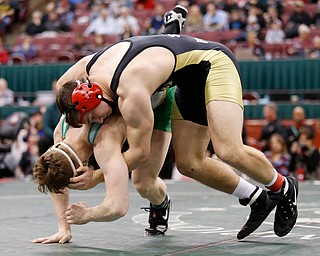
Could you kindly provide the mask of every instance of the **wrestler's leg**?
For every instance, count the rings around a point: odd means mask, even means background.
[[[192,178],[208,186],[232,195],[239,182],[239,176],[234,172],[230,166],[218,160],[206,156],[206,150],[209,142],[210,136],[208,128],[204,126],[201,126],[191,122],[183,120],[172,120],[173,147],[174,149],[177,168],[182,174]]]
[[[215,146],[215,152],[220,159],[238,170],[243,172],[255,180],[265,185],[269,184],[272,180],[274,176],[274,170],[272,165],[266,158],[263,153],[253,148],[243,145],[241,134],[243,123],[243,110],[238,104],[224,101],[211,101],[207,106],[208,119],[212,142]]]
[[[159,130],[153,130],[151,142],[151,149],[149,158],[147,162],[136,169],[132,173],[132,181],[138,193],[144,198],[148,199],[152,204],[156,205],[160,205],[164,200],[166,196],[166,186],[162,179],[158,177],[166,157],[170,143],[171,139],[171,133]]]

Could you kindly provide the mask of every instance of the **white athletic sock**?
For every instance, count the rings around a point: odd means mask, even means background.
[[[240,177],[239,183],[238,184],[236,188],[232,194],[240,199],[244,199],[251,198],[251,197],[253,193],[256,189],[257,187],[248,182],[242,178]],[[260,187],[257,192],[254,195],[252,199],[249,204],[253,203],[260,194],[261,194],[262,190]]]

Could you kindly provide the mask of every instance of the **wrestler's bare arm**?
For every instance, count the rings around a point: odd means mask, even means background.
[[[80,202],[70,205],[67,212],[67,219],[69,224],[84,224],[91,221],[113,221],[125,215],[128,209],[129,205],[128,176],[128,171],[127,166],[121,153],[121,150],[125,135],[119,132],[119,127],[110,127],[105,125],[100,128],[99,135],[101,130],[106,131],[106,135],[101,138],[97,138],[97,141],[94,146],[94,153],[98,164],[103,172],[105,183],[106,195],[102,202],[96,206],[90,207],[85,203]]]
[[[87,63],[92,57],[92,55],[89,55],[84,57],[68,69],[58,80],[56,86],[57,90],[58,90],[67,82],[71,80],[74,80],[86,77],[87,75],[85,68]]]
[[[128,166],[129,170],[134,170],[148,159],[150,152],[150,143],[152,134],[154,119],[150,98],[149,91],[137,90],[137,89],[126,94],[123,98],[121,96],[118,101],[119,109],[123,117],[126,121],[127,125],[127,139],[130,146],[129,148],[123,155]]]

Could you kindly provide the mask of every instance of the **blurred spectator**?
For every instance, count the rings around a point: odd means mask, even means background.
[[[84,32],[85,37],[86,36],[92,34],[114,35],[115,35],[119,29],[118,29],[116,21],[109,13],[108,9],[104,8],[100,10],[99,15],[99,16],[92,21],[89,25]]]
[[[61,115],[55,101],[48,106],[47,107],[44,113],[42,121],[42,125],[43,135],[39,139],[38,145],[39,149],[39,155],[41,155],[54,144],[53,135],[54,130],[60,119]],[[56,85],[57,81],[55,79],[52,83],[52,88],[54,92],[55,94],[56,92]]]
[[[140,10],[153,10],[155,6],[155,1],[153,0],[136,0],[135,2],[134,0],[135,8],[135,9]]]
[[[25,30],[26,34],[31,35],[35,35],[43,32],[44,30],[45,32],[45,28],[42,22],[42,12],[38,10],[34,10],[36,11],[32,12],[31,19],[31,21],[26,25],[26,29]]]
[[[131,37],[135,35],[134,34],[130,25],[128,24],[126,24],[124,28],[124,32],[120,35],[120,40],[126,39]]]
[[[293,161],[294,168],[296,175],[304,175],[304,179],[315,179],[316,174],[319,167],[319,163],[320,159],[319,150],[313,143],[314,136],[310,129],[306,128],[300,130],[299,134],[298,141],[293,143],[291,147],[291,154]],[[297,178],[302,179],[301,176]]]
[[[299,131],[301,129],[309,128],[312,133],[312,135],[313,137],[315,132],[312,126],[306,124],[306,117],[304,108],[300,106],[297,106],[293,109],[292,114],[292,120],[293,122],[291,126],[287,128],[288,147],[289,149],[293,143],[294,142],[298,141]]]
[[[50,13],[49,12],[48,19],[44,24],[45,31],[63,32],[69,31],[71,30],[70,26],[60,19],[60,18],[57,12],[55,11],[54,11]]]
[[[4,65],[8,63],[9,57],[9,50],[4,46],[2,37],[0,37],[0,65]]]
[[[284,176],[288,176],[289,174],[289,166],[291,157],[289,153],[288,154],[287,146],[285,140],[282,135],[275,133],[270,136],[270,137],[268,141],[268,150],[264,152],[265,155],[270,162],[278,173],[282,174]]]
[[[290,16],[285,28],[286,38],[293,38],[299,36],[299,35],[298,29],[301,24],[307,25],[305,26],[310,26],[311,22],[311,18],[307,12],[305,10],[305,5],[303,1],[299,0],[295,2],[294,3],[294,11],[292,15]]]
[[[76,59],[78,60],[83,57],[90,54],[91,52],[91,50],[89,44],[88,44],[86,39],[83,35],[82,33],[76,33],[73,44],[69,50],[69,51],[73,53]]]
[[[138,35],[140,31],[140,29],[137,18],[131,15],[131,10],[126,6],[122,6],[120,9],[120,13],[119,17],[117,17],[116,21],[116,25],[119,36],[125,32],[125,28],[127,24],[130,26],[131,31],[133,35]]]
[[[287,48],[287,55],[291,57],[302,58],[303,58],[307,57],[309,49],[309,41],[310,29],[307,25],[303,24],[300,24],[298,30],[298,37],[293,38],[292,41],[291,45]]]
[[[208,31],[216,31],[229,30],[228,14],[225,11],[217,9],[215,4],[211,2],[208,2],[206,6],[206,13],[203,17],[203,19],[204,29]]]
[[[263,13],[264,23],[265,21],[265,27],[267,28],[271,28],[271,27],[276,21],[280,21],[281,25],[281,29],[282,27],[282,21],[281,17],[278,13],[276,7],[272,6],[269,6],[267,10],[267,12]]]
[[[256,16],[258,25],[260,26],[260,30],[261,29],[265,28],[266,25],[265,20],[263,15],[266,11],[267,10],[263,11],[263,6],[261,3],[263,2],[259,1],[258,2],[255,0],[251,0],[248,2],[252,2],[248,7],[247,13],[247,17],[252,16]]]
[[[42,127],[43,114],[38,110],[29,115],[29,121],[25,128],[20,130],[18,137],[22,135],[23,137],[21,143],[26,145],[20,145],[20,154],[19,152],[20,159],[18,159],[18,164],[15,173],[16,177],[22,180],[26,179],[31,180],[32,176],[32,169],[36,160],[39,156],[39,152],[38,143],[40,139],[44,134]]]
[[[225,11],[229,14],[233,12],[235,10],[239,10],[238,2],[234,0],[223,0],[225,1],[221,1],[221,5],[219,5],[219,9],[221,9]]]
[[[267,12],[269,12],[269,8],[271,7],[276,9],[277,14],[277,18],[278,18],[282,21],[281,17],[283,13],[283,2],[285,1],[279,0],[267,0],[265,1],[266,5],[267,9],[266,7]]]
[[[234,9],[231,11],[229,24],[230,30],[244,30],[246,26],[246,18],[243,14],[243,12],[239,9]]]
[[[193,32],[202,31],[204,26],[203,21],[203,14],[201,13],[200,6],[196,4],[195,4],[189,7],[188,19],[187,17],[186,21],[185,26],[185,31],[191,33],[189,32]]]
[[[163,18],[165,12],[163,6],[160,4],[155,5],[154,14],[151,18],[151,24],[152,28],[153,28],[158,32],[161,28],[163,24],[164,21]],[[188,17],[190,18],[190,12]]]
[[[25,35],[21,44],[14,47],[13,49],[13,53],[18,53],[23,55],[26,61],[29,61],[36,56],[37,52],[37,48],[36,47],[33,43],[33,39],[31,36],[27,35],[26,36]]]
[[[255,31],[251,31],[247,33],[246,44],[241,47],[237,47],[235,50],[235,54],[238,59],[241,60],[258,60],[265,59],[265,51],[262,45],[260,40],[258,39],[257,32]]]
[[[104,36],[104,35],[99,34],[95,34],[94,37],[93,43],[89,44],[89,48],[91,53],[94,53],[100,50],[105,47],[106,47],[106,40]]]
[[[315,36],[312,40],[312,45],[309,51],[309,58],[320,58],[320,36]]]
[[[147,18],[145,19],[144,19],[142,28],[141,29],[140,35],[144,35],[142,36],[149,35],[154,35],[158,34],[158,31],[154,28],[153,27],[151,22],[151,18]]]
[[[14,103],[14,92],[10,89],[8,87],[8,83],[6,79],[2,78],[0,78],[0,107],[6,106],[9,105],[13,105]]]
[[[42,23],[45,24],[49,19],[49,17],[51,13],[55,13],[56,11],[56,9],[55,2],[51,1],[52,2],[48,2],[45,7],[45,10],[42,17]]]
[[[282,125],[280,120],[278,117],[278,108],[276,103],[275,102],[271,102],[263,107],[263,115],[266,121],[267,122],[265,126],[263,126],[260,139],[258,141],[257,146],[261,148],[263,152],[269,149],[267,143],[270,138],[272,134],[277,133],[283,136],[286,142],[287,142],[287,137],[286,130]]]
[[[1,0],[0,3],[0,35],[2,34],[6,35],[5,34],[12,31],[9,30],[11,29],[10,27],[13,23],[14,19],[14,15],[15,11],[14,10],[11,6],[9,0]]]
[[[285,38],[285,33],[282,28],[282,24],[280,20],[278,19],[272,22],[271,26],[267,29],[265,39],[266,43],[271,44],[279,44],[284,42]]]
[[[35,163],[39,156],[38,145],[38,137],[35,135],[29,135],[27,141],[27,150],[23,152],[15,171],[15,175],[18,179],[26,181],[31,181],[32,179],[32,171]]]
[[[314,14],[311,18],[312,18],[312,22],[311,20],[313,28],[320,28],[320,0],[318,0],[317,7],[317,9]]]

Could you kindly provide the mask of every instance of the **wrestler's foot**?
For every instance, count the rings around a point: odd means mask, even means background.
[[[145,234],[148,235],[156,236],[165,235],[166,230],[167,232],[169,216],[171,204],[171,200],[168,195],[164,206],[160,208],[154,206],[154,205],[150,204],[150,207],[142,208],[140,209],[144,209],[144,210],[149,212],[149,224],[150,224],[149,228],[145,228]]]
[[[298,189],[299,191],[298,183],[296,179],[292,177],[286,177],[280,193],[274,193],[269,191],[268,193],[272,199],[277,200],[277,207],[275,215],[274,226],[274,231],[277,236],[282,237],[286,235],[291,231],[295,224],[297,219],[298,213],[297,205]]]
[[[249,235],[253,232],[260,226],[277,204],[277,202],[275,201],[270,199],[266,191],[264,189],[259,196],[257,198],[255,202],[254,202],[250,205],[251,211],[248,220],[238,233],[237,235],[237,239],[241,240]],[[247,205],[251,199],[239,199],[240,204],[245,205]]]
[[[188,10],[184,7],[180,5],[176,5],[173,10],[169,11],[164,14],[164,25],[166,26],[172,23],[177,23],[179,28],[178,34],[180,34],[184,27],[185,21],[186,21],[186,17],[188,13]]]

